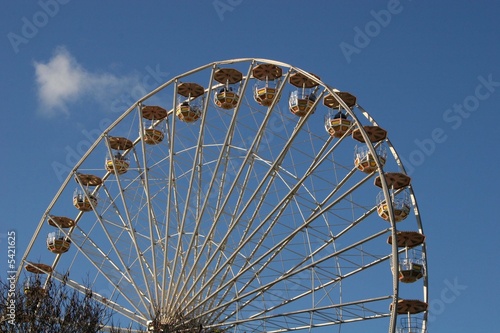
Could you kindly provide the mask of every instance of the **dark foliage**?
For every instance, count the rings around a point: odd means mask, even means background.
[[[91,292],[83,294],[62,284],[55,282],[42,282],[39,278],[35,278],[25,282],[24,286],[17,285],[13,286],[10,281],[0,281],[0,332],[18,333],[33,332],[56,333],[88,333],[99,332],[101,327],[110,319],[110,313],[104,305],[93,299]]]

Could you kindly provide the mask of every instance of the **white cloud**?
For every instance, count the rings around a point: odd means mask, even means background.
[[[39,62],[34,63],[38,96],[40,104],[40,112],[44,115],[50,117],[61,113],[68,115],[72,104],[77,102],[84,98],[90,98],[90,100],[107,105],[120,93],[131,89],[141,84],[138,75],[123,76],[119,77],[109,73],[92,73],[83,68],[69,52],[64,47],[57,48],[52,58],[47,63]]]

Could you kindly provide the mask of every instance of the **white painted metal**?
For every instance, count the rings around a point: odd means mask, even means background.
[[[143,325],[154,319],[176,327],[240,332],[261,331],[271,332],[325,330],[334,328],[347,332],[369,319],[374,331],[383,327],[395,333],[397,321],[396,307],[388,308],[401,297],[428,299],[428,280],[426,276],[411,289],[400,290],[398,274],[391,274],[390,265],[398,268],[398,248],[396,242],[386,243],[387,235],[396,238],[397,228],[391,206],[390,189],[382,176],[382,190],[389,206],[389,223],[377,217],[375,196],[378,191],[370,182],[390,166],[405,174],[404,167],[389,139],[382,141],[392,153],[392,161],[384,165],[376,158],[377,172],[366,175],[352,165],[352,149],[356,143],[346,135],[336,140],[323,130],[323,115],[328,110],[322,104],[322,97],[330,93],[353,120],[353,128],[360,128],[365,142],[370,142],[362,125],[378,125],[359,104],[350,110],[331,87],[304,70],[277,61],[247,58],[211,63],[173,78],[146,95],[129,108],[100,135],[74,167],[45,212],[22,259],[23,266],[28,262],[48,260],[55,272],[46,276],[60,281],[67,271],[71,273],[69,286],[83,292],[87,290],[82,276],[89,275],[97,300],[115,310],[122,318]],[[76,212],[68,199],[69,181],[77,172],[97,174],[105,182],[93,191],[101,196],[99,202],[92,212]],[[261,63],[271,63],[281,67],[284,74],[277,88],[277,97],[269,107],[258,106],[253,98],[252,68]],[[292,73],[300,73],[318,82],[318,96],[311,112],[300,119],[288,110],[287,94],[297,88],[287,82]],[[201,118],[194,124],[186,124],[176,117],[177,87],[182,82],[206,83]],[[47,251],[41,256],[40,246],[45,246],[46,221],[49,215],[73,216],[77,226],[63,232],[73,240],[70,252],[55,256]],[[238,105],[232,110],[220,110],[213,104],[213,96],[222,84],[214,81],[214,72],[220,68],[238,68],[243,74]],[[111,153],[108,141],[109,136],[126,136],[134,143],[126,154],[135,162],[124,175],[112,174],[102,168],[103,154]],[[141,107],[158,103],[169,110],[167,118],[153,124],[165,129],[165,141],[151,146],[144,143]],[[413,190],[410,185],[409,192],[413,207],[412,217],[405,221],[405,230],[424,230]],[[368,143],[367,147],[374,157],[379,143]],[[421,249],[425,256],[425,243]]]

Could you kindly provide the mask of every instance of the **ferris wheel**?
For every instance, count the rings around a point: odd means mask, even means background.
[[[112,309],[123,326],[135,325],[149,331],[244,332],[322,331],[354,332],[364,329],[394,332],[426,332],[428,293],[425,241],[418,205],[408,176],[385,130],[358,103],[354,94],[332,88],[318,76],[287,64],[265,59],[234,59],[208,64],[172,78],[133,104],[101,134],[71,171],[40,220],[19,267],[18,278],[26,271],[48,281],[52,278],[86,294],[91,289],[93,298]]]

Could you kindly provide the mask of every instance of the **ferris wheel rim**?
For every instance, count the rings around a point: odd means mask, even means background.
[[[136,110],[140,110],[144,104],[143,103],[160,91],[172,84],[177,85],[180,79],[205,69],[222,65],[250,62],[249,70],[247,75],[242,77],[246,84],[250,81],[251,75],[250,71],[254,64],[263,63],[268,63],[287,68],[289,69],[288,73],[294,71],[300,73],[312,80],[316,80],[320,86],[324,88],[323,94],[327,93],[334,97],[337,101],[353,119],[360,130],[361,136],[365,142],[369,142],[368,134],[364,131],[358,116],[352,112],[349,106],[338,95],[336,90],[330,87],[313,74],[304,71],[299,68],[280,62],[266,59],[254,58],[240,58],[210,63],[187,72],[168,81],[144,96],[138,100],[129,108],[114,122],[107,128],[82,157],[68,176],[44,214],[32,240],[38,236],[42,225],[46,221],[59,197],[68,184],[71,178],[78,177],[78,171],[81,165],[101,142],[108,142],[107,146],[110,153],[109,134],[123,119]],[[412,186],[408,185],[412,198],[413,204],[417,217],[417,223],[420,231],[423,232],[417,205]],[[395,150],[389,140],[390,139],[386,139],[394,158],[405,174],[404,168]],[[397,300],[398,296],[397,287],[398,283],[396,274],[393,274],[393,284],[395,288],[392,297],[394,304]],[[381,177],[381,185],[386,197],[389,197],[389,187],[384,177]],[[141,130],[141,136],[133,142],[131,146],[126,149],[135,149],[136,145],[140,144],[144,146],[144,142]],[[398,246],[393,244],[392,253],[392,257],[395,265],[397,266],[398,254]],[[390,219],[391,227],[389,231],[395,238],[397,229],[394,219],[392,215]],[[371,116],[360,107],[364,115],[372,124],[377,125]],[[378,170],[384,170],[381,162],[376,159]],[[377,156],[374,147],[368,144],[373,156]],[[167,112],[167,117],[175,114],[175,108]],[[109,172],[103,178],[103,182],[113,175]],[[210,93],[214,89],[210,86],[206,89],[206,93]],[[209,107],[209,98],[206,99],[205,110]],[[302,119],[302,124],[306,124],[305,123],[310,114]],[[391,318],[396,317],[395,312],[397,307],[393,307],[394,315],[391,313]],[[75,220],[76,225],[83,214],[80,214]],[[147,298],[152,299],[154,298],[150,290]],[[172,132],[175,128],[175,120],[172,126]],[[121,179],[117,177],[118,187]],[[34,245],[30,242],[28,249]],[[26,259],[27,253],[23,258],[23,263]],[[389,208],[393,204],[388,201]],[[53,265],[57,266],[57,258]],[[425,277],[425,285],[427,285],[427,277]],[[175,97],[173,105],[177,104]],[[144,279],[147,274],[143,271]],[[425,293],[425,301],[428,295]],[[172,164],[174,159],[170,158]],[[242,99],[238,102],[242,104]],[[145,173],[147,168],[143,168]],[[97,188],[102,187],[99,184]],[[392,208],[388,211],[392,212]],[[173,266],[176,266],[175,261]],[[239,110],[239,103],[237,108]]]

